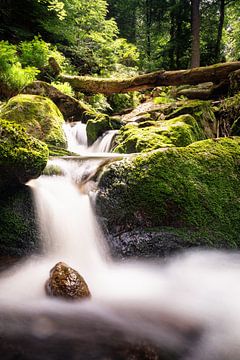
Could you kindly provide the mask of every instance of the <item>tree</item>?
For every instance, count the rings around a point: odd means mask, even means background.
[[[201,66],[200,65],[200,0],[191,0],[191,19],[192,37],[191,58],[191,66],[192,68]]]

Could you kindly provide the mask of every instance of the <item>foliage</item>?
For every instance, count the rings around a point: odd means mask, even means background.
[[[16,90],[14,91],[19,91],[25,86],[35,80],[36,76],[39,72],[37,68],[28,66],[23,68],[20,62],[19,63],[19,58],[17,52],[17,46],[10,44],[6,41],[0,41],[0,80],[4,85],[8,87],[10,92]]]
[[[69,83],[67,82],[62,83],[58,82],[52,82],[51,85],[52,85],[60,91],[65,94],[70,96],[74,97],[75,94],[74,91]]]
[[[35,36],[32,41],[23,41],[19,43],[18,50],[20,54],[19,59],[23,66],[33,66],[39,69],[45,68],[48,64],[49,57],[54,57],[60,66],[64,63],[64,58],[61,53],[57,51],[56,47],[54,47],[49,43],[45,43],[40,36]]]
[[[108,100],[111,106],[113,113],[118,113],[124,111],[124,110],[133,108],[139,105],[139,101],[138,97],[139,93],[137,92],[131,92],[129,93],[124,94],[118,93],[120,94],[114,94],[110,96],[109,96]]]

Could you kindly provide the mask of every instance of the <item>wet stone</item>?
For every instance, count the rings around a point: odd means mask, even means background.
[[[63,262],[59,262],[51,269],[50,273],[50,277],[47,281],[45,285],[45,289],[48,296],[56,297],[75,300],[87,298],[90,298],[91,296],[88,286],[83,277],[75,270]]]

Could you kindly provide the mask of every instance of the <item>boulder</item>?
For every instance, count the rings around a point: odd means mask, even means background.
[[[230,138],[209,139],[196,142],[186,147],[162,149],[146,154],[141,154],[123,160],[110,165],[106,168],[99,181],[99,188],[96,198],[96,211],[106,233],[121,241],[121,233],[141,229],[153,229],[163,236],[158,236],[161,242],[167,240],[166,234],[172,233],[176,235],[174,240],[183,244],[198,245],[213,247],[219,247],[237,248],[240,244],[239,226],[240,222],[240,205],[239,201],[240,195],[240,138]]]
[[[95,116],[95,118],[89,119],[87,123],[86,129],[88,141],[88,145],[90,146],[91,145],[96,141],[98,137],[102,136],[106,131],[118,129],[123,125],[120,119],[112,117],[110,117],[107,115],[102,114],[99,116]]]
[[[20,185],[15,188],[5,188],[3,192],[1,188],[0,207],[0,252],[2,259],[0,266],[3,268],[12,262],[7,259],[18,259],[24,256],[41,251],[41,243],[38,228],[31,188],[25,185]]]
[[[42,96],[34,95],[25,95],[21,94],[10,99],[0,110],[0,117],[7,120],[20,124],[26,129],[27,133],[42,141],[46,142],[48,144],[65,148],[67,144],[64,132],[61,125],[64,123],[64,118],[57,106],[49,99]]]
[[[46,166],[48,158],[48,149],[46,145],[40,141],[29,135],[28,135],[23,127],[5,120],[0,119],[0,187],[9,187],[16,186],[20,183],[25,183],[30,180],[38,177]]]
[[[75,270],[63,262],[59,262],[51,269],[50,273],[50,277],[46,283],[45,287],[47,295],[57,297],[74,300],[79,299],[90,298],[91,296],[88,286],[85,281],[83,277]]]
[[[156,121],[149,121],[139,124],[128,124],[121,128],[115,141],[117,145],[113,151],[117,153],[127,153],[146,152],[160,148],[165,148],[177,146],[179,147],[188,145],[194,142],[205,138],[204,132],[192,115],[182,115],[170,120]]]
[[[78,100],[71,96],[67,95],[63,93],[54,86],[42,81],[36,81],[31,84],[27,86],[23,89],[22,93],[27,94],[40,95],[48,98],[52,100],[60,110],[64,117],[65,121],[77,121],[86,122],[89,117],[88,112],[90,111],[90,107],[83,102]]]

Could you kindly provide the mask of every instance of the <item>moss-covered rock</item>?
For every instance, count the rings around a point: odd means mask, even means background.
[[[64,117],[65,121],[77,121],[86,122],[89,117],[88,112],[92,109],[88,105],[81,101],[79,101],[73,97],[65,94],[59,90],[54,86],[42,81],[35,81],[23,89],[22,93],[27,94],[40,95],[48,98],[52,100],[60,110]]]
[[[220,130],[222,135],[232,135],[239,136],[240,134],[240,93],[239,93],[234,96],[233,97],[224,99],[221,103],[219,109],[219,116]]]
[[[205,138],[204,132],[198,125],[195,119],[190,115],[183,115],[167,121],[147,122],[145,128],[142,122],[139,127],[137,124],[129,124],[121,128],[116,140],[117,145],[114,150],[114,152],[125,153],[146,152],[160,148],[179,146],[186,146],[194,142]]]
[[[216,137],[217,133],[217,123],[213,109],[210,101],[192,100],[188,100],[177,104],[177,108],[171,111],[166,117],[166,119],[171,119],[184,114],[189,114],[193,116],[204,131],[207,138],[212,138]]]
[[[159,229],[175,229],[183,242],[188,238],[194,243],[196,241],[213,246],[220,243],[227,243],[229,247],[240,246],[239,226],[240,222],[240,138],[222,138],[220,139],[212,139],[196,142],[186,147],[158,150],[151,153],[139,155],[110,165],[100,179],[99,188],[96,201],[97,211],[106,229],[113,234],[123,230],[131,230],[143,227],[155,227]]]
[[[89,146],[93,144],[97,139],[99,137],[103,135],[105,131],[119,129],[122,125],[122,123],[120,119],[101,114],[100,116],[96,116],[95,118],[88,120],[86,128],[88,143]]]
[[[5,119],[22,125],[30,135],[49,144],[57,146],[66,147],[66,140],[62,125],[64,121],[62,114],[54,103],[49,99],[42,96],[34,95],[25,95],[21,94],[12,98],[1,108],[0,117]]]
[[[1,256],[23,256],[39,250],[40,248],[39,234],[37,228],[33,201],[30,187],[23,185],[13,189],[8,189],[1,193],[0,202],[0,250]]]
[[[24,183],[31,179],[36,178],[39,176],[46,165],[48,158],[48,149],[45,144],[29,135],[27,135],[25,129],[19,125],[0,119],[0,187],[15,185],[19,183]]]

